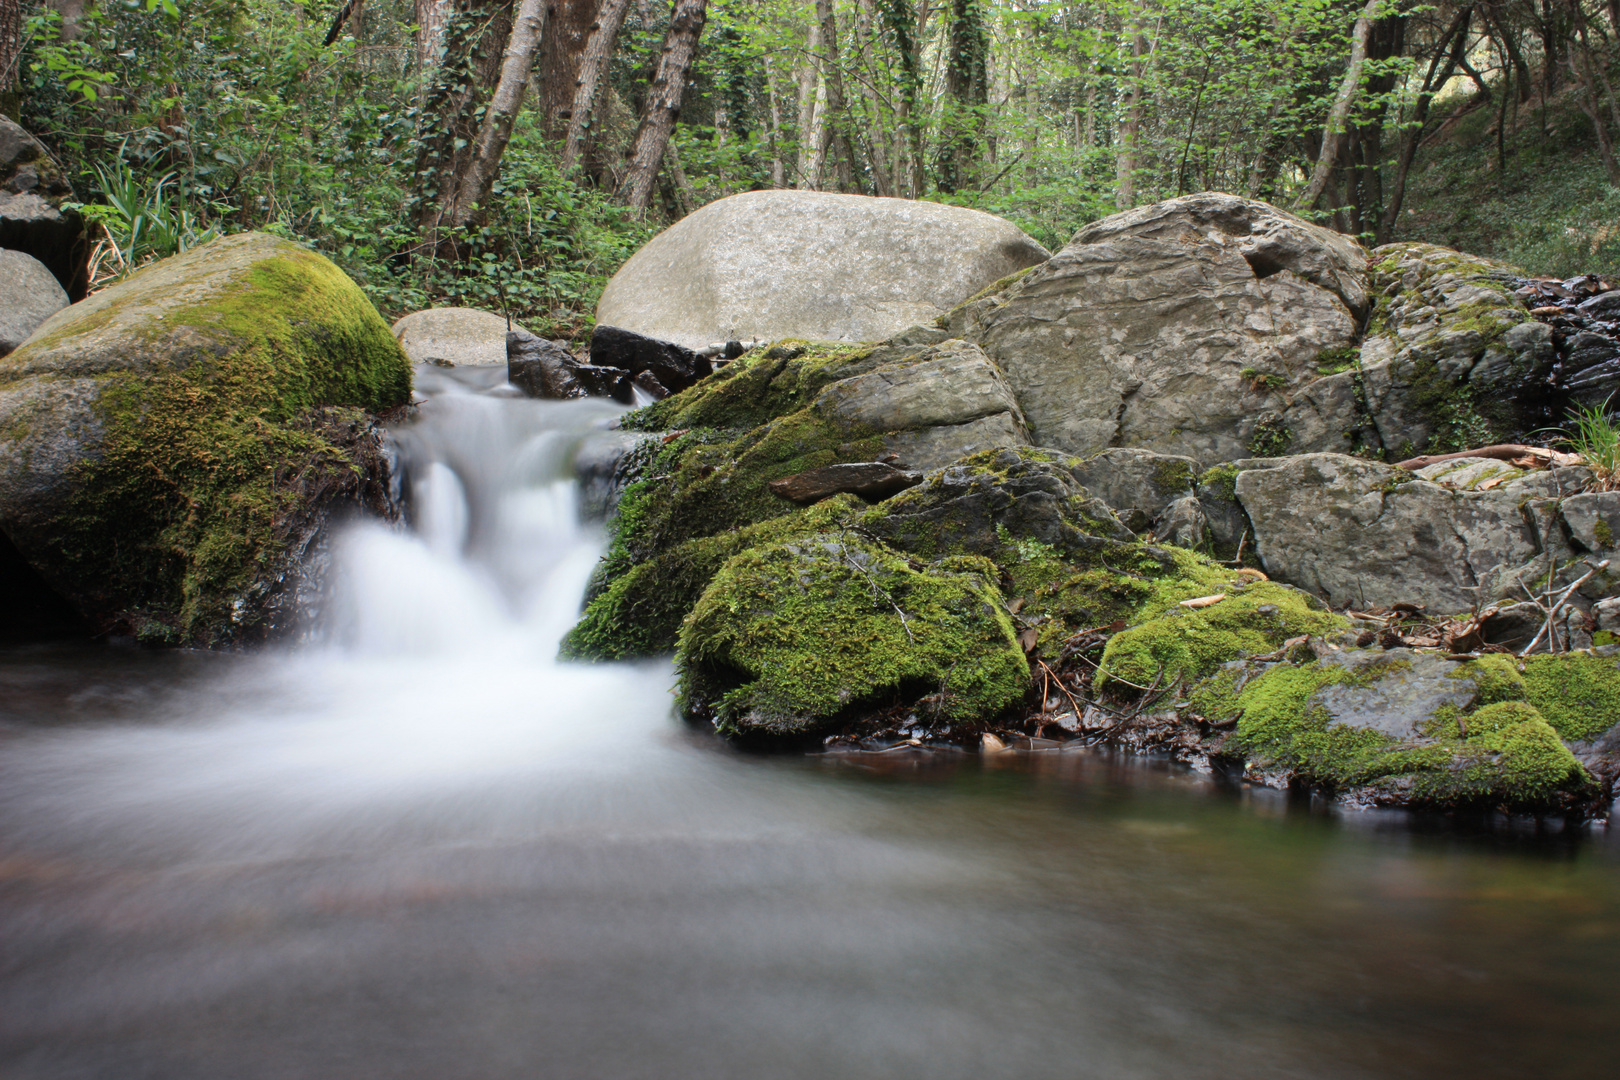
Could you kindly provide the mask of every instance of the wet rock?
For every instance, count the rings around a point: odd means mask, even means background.
[[[808,191],[770,190],[738,194],[709,203],[662,232],[626,262],[605,288],[597,312],[598,321],[697,349],[718,338],[880,341],[913,325],[925,324],[1007,275],[1045,260],[1049,253],[1010,222],[979,211],[934,203]]]
[[[576,373],[581,364],[562,343],[541,339],[526,331],[515,330],[506,335],[508,381],[529,397],[562,400],[568,400],[588,396],[589,392]]]
[[[528,334],[522,328],[512,326],[504,315],[472,308],[444,307],[423,310],[406,315],[393,324],[393,333],[412,363],[434,363],[443,366],[493,366],[507,363],[507,331]]]
[[[593,432],[582,442],[575,454],[575,473],[579,481],[581,514],[588,519],[604,519],[612,516],[616,510],[623,490],[633,479],[624,467],[635,450],[648,442],[659,443],[659,436],[613,430]]]
[[[18,347],[49,317],[68,305],[68,297],[53,274],[35,258],[23,252],[0,250],[0,356],[4,356]]]
[[[597,367],[622,369],[633,378],[646,371],[669,392],[682,390],[711,373],[712,364],[710,360],[683,346],[639,334],[614,326],[598,325],[593,332],[590,349],[590,362]]]
[[[812,503],[842,492],[849,492],[870,501],[879,501],[917,484],[922,480],[922,473],[897,468],[882,462],[831,464],[770,482],[768,486],[773,493],[784,499],[802,504]]]
[[[1611,290],[1599,294],[1578,304],[1576,309],[1580,314],[1594,318],[1612,319],[1620,315],[1620,290]]]
[[[643,370],[635,375],[631,381],[634,386],[655,401],[664,399],[670,395],[670,390],[662,384],[650,370]]]
[[[1214,461],[1288,449],[1294,442],[1279,417],[1293,395],[1321,376],[1321,357],[1354,348],[1357,314],[1365,308],[1365,255],[1354,241],[1259,202],[1206,192],[1134,210],[1086,227],[1060,253],[963,321],[960,332],[981,344],[1005,372],[1037,442],[1080,454],[1126,446]]]

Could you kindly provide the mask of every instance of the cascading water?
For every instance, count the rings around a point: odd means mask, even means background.
[[[930,1077],[934,1080],[1067,1077],[1587,1078],[1612,1067],[1613,970],[1620,968],[1620,861],[1597,845],[1505,850],[1378,827],[1347,828],[1288,811],[1280,794],[1229,795],[1178,769],[1076,752],[951,759],[926,769],[902,754],[837,766],[832,758],[745,759],[688,737],[671,716],[671,664],[572,665],[553,659],[604,539],[579,513],[573,450],[618,408],[598,402],[544,403],[515,398],[496,372],[424,370],[417,377],[429,400],[396,439],[412,504],[410,529],[357,526],[337,543],[332,589],[309,642],[245,655],[140,652],[99,647],[0,650],[0,1077],[9,1080],[446,1080]]]

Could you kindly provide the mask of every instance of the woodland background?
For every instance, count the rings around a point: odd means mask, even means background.
[[[43,139],[66,169],[97,232],[96,274],[102,282],[220,232],[259,228],[304,240],[342,264],[388,316],[443,303],[502,309],[543,335],[579,337],[608,275],[655,231],[705,202],[747,189],[791,187],[934,199],[1005,215],[1055,251],[1080,225],[1129,206],[1209,188],[1264,198],[1374,243],[1419,238],[1508,259],[1537,274],[1620,273],[1620,32],[1620,0],[1493,0],[1489,3],[1298,0],[506,0],[0,0],[0,108]]]

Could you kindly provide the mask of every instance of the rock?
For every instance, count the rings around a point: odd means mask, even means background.
[[[1195,480],[1204,470],[1193,458],[1133,449],[1113,449],[1094,455],[1073,471],[1074,478],[1089,492],[1111,506],[1126,525],[1137,532],[1153,531],[1155,536],[1168,541],[1170,531],[1184,531],[1190,520],[1188,507],[1177,509],[1178,521],[1167,532],[1156,525],[1171,506],[1193,493]]]
[[[1539,666],[1521,676],[1513,659],[1496,654],[1463,664],[1406,649],[1376,650],[1344,649],[1306,665],[1234,663],[1195,690],[1190,699],[1210,723],[1236,723],[1221,752],[1246,761],[1250,776],[1322,789],[1359,804],[1434,809],[1475,805],[1523,807],[1590,803],[1597,787],[1564,742],[1577,727],[1561,713],[1543,711],[1556,675]],[[1531,660],[1534,665],[1562,662],[1561,656]]]
[[[1427,244],[1397,242],[1372,252],[1371,290],[1379,298],[1359,358],[1367,409],[1383,446],[1397,461],[1420,452],[1442,452],[1497,442],[1520,441],[1516,436],[1552,421],[1549,379],[1556,359],[1550,329],[1535,320],[1513,291],[1519,272],[1507,265]]]
[[[768,486],[773,493],[786,500],[803,504],[812,503],[839,493],[848,492],[870,501],[882,500],[920,482],[922,473],[900,469],[882,462],[836,464],[810,470],[770,482]]]
[[[1447,487],[1464,490],[1476,490],[1495,486],[1525,477],[1529,473],[1498,458],[1466,457],[1437,462],[1415,470],[1413,476]]]
[[[0,360],[0,527],[41,575],[96,626],[160,642],[207,644],[254,639],[285,627],[300,579],[300,555],[319,546],[327,518],[342,507],[392,514],[387,456],[370,413],[403,405],[410,397],[410,368],[396,341],[359,288],[327,260],[293,243],[261,233],[225,237],[141,269],[126,280],[55,314],[19,349]]]
[[[0,620],[0,644],[6,645],[63,638],[88,636],[92,631],[73,606],[47,584],[27,562],[5,534],[0,531],[0,611],[5,613]]]
[[[1365,607],[1406,602],[1424,604],[1432,614],[1458,613],[1520,591],[1517,583],[1549,551],[1560,564],[1570,555],[1554,517],[1556,501],[1585,482],[1584,468],[1536,472],[1485,491],[1455,490],[1417,478],[1392,466],[1343,455],[1315,454],[1291,458],[1279,466],[1238,471],[1233,490],[1253,526],[1255,548],[1268,575],[1343,604]]]
[[[1580,313],[1589,317],[1604,318],[1613,318],[1620,315],[1620,290],[1611,290],[1599,294],[1578,304],[1577,309]]]
[[[423,310],[404,316],[393,325],[393,332],[411,363],[436,363],[449,366],[482,366],[506,364],[509,324],[505,316],[472,308],[445,307]],[[521,327],[511,324],[513,332],[524,332]]]
[[[1023,446],[1029,441],[1017,416],[1014,412],[1002,412],[962,423],[946,424],[919,429],[886,433],[883,437],[884,448],[899,464],[923,471],[929,471],[990,448]]]
[[[681,629],[678,662],[681,706],[688,715],[711,720],[720,734],[745,742],[800,742],[823,735],[865,708],[911,704],[921,725],[936,730],[973,731],[1022,699],[1029,681],[1028,665],[987,560],[955,559],[916,569],[907,559],[850,532],[835,532],[758,548],[733,557],[716,575]]]
[[[68,296],[53,274],[34,257],[20,251],[0,250],[0,356],[6,355],[22,344],[35,329],[49,317],[68,305]]]
[[[574,468],[579,482],[581,515],[588,519],[603,519],[612,517],[617,508],[624,488],[632,479],[625,468],[628,459],[644,444],[660,442],[658,436],[614,430],[593,432],[582,442],[575,453]]]
[[[1190,491],[1169,505],[1151,524],[1151,537],[1159,542],[1186,548],[1200,547],[1209,535],[1209,526],[1198,497]]]
[[[955,339],[930,348],[913,360],[899,360],[867,373],[843,379],[822,390],[815,403],[818,412],[834,421],[880,431],[920,429],[960,424],[999,414],[1007,415],[1016,431],[1022,425],[1017,403],[1000,372],[978,347]]]
[[[593,332],[590,349],[591,363],[599,367],[623,369],[633,377],[647,371],[662,386],[667,388],[666,393],[682,390],[711,373],[712,367],[710,360],[683,346],[623,329],[616,326],[599,324]]]
[[[815,340],[880,341],[915,324],[929,323],[962,301],[1009,274],[1045,260],[1049,253],[1010,222],[977,211],[935,203],[807,191],[772,190],[741,193],[709,203],[661,233],[627,261],[608,283],[597,309],[597,321],[696,349],[721,336],[736,340],[796,338]]]
[[[1364,254],[1353,240],[1305,222],[1266,204],[1217,193],[1203,193],[1116,215],[1081,230],[1067,247],[969,318],[953,315],[951,326],[980,344],[1004,370],[1037,442],[1086,455],[1119,445],[1215,461],[1299,447],[1281,417],[1292,396],[1320,377],[1323,358],[1354,350],[1358,312],[1365,308]]]
[[[670,392],[656,377],[650,370],[643,370],[634,376],[631,381],[633,386],[653,401],[661,400],[669,396]]]
[[[562,400],[568,400],[588,396],[589,392],[575,373],[581,365],[561,342],[543,340],[523,330],[513,330],[506,337],[508,381],[529,397]]]
[[[74,210],[62,207],[74,197],[70,184],[42,145],[17,123],[0,114],[0,249],[18,250],[34,257],[51,272],[72,302],[82,298],[87,290],[89,245],[81,216]]]
[[[1620,491],[1579,493],[1565,498],[1560,505],[1560,513],[1573,539],[1587,551],[1604,558],[1613,556],[1620,534]]]

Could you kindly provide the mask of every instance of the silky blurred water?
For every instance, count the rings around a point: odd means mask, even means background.
[[[1594,1077],[1613,1070],[1620,944],[1620,858],[1605,832],[1574,835],[1509,825],[1475,831],[1387,815],[1337,815],[1266,792],[1227,790],[1182,769],[1079,752],[977,757],[747,758],[685,731],[671,714],[669,665],[559,665],[553,659],[604,539],[578,516],[573,449],[617,407],[520,401],[490,375],[427,372],[422,418],[398,437],[413,505],[411,529],[357,528],[339,543],[335,588],[311,643],[247,655],[144,652],[67,644],[0,651],[0,1077],[132,1080],[613,1077]]]

